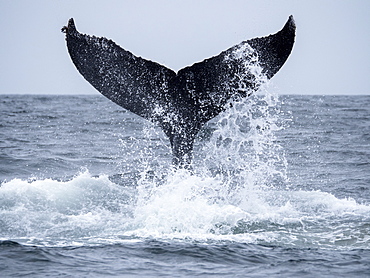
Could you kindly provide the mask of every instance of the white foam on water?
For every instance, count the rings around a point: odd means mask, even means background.
[[[135,196],[130,188],[124,188],[111,182],[107,176],[92,177],[87,171],[68,181],[60,181],[49,179],[43,179],[31,181],[16,179],[1,184],[0,191],[0,236],[5,238],[22,239],[38,239],[42,241],[59,242],[69,242],[78,241],[86,237],[107,236],[111,232],[116,235],[126,224],[124,220],[130,217],[130,212]]]
[[[245,216],[245,213],[237,207],[218,202],[218,198],[217,185],[218,181],[212,178],[204,178],[192,175],[185,170],[176,172],[166,183],[149,191],[146,190],[147,186],[141,192],[140,200],[135,211],[135,216],[139,227],[149,234],[153,231],[158,234],[169,234],[174,233],[179,234],[184,233],[189,234],[208,234],[211,230],[215,229],[214,225],[220,223],[236,223],[237,220]]]
[[[77,246],[123,242],[151,238],[167,240],[228,241],[269,244],[281,246],[300,247],[351,248],[370,248],[369,228],[370,206],[358,203],[352,199],[339,199],[328,192],[312,191],[267,190],[263,189],[244,191],[240,199],[246,199],[238,204],[230,203],[222,181],[214,177],[201,177],[185,171],[179,171],[170,176],[163,184],[157,184],[149,189],[148,182],[140,184],[137,189],[121,186],[113,183],[105,176],[93,177],[86,172],[68,181],[58,181],[47,179],[30,182],[16,179],[3,183],[0,188],[0,230],[2,239],[9,239],[28,244],[55,246]]]

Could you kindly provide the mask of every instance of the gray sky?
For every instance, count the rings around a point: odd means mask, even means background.
[[[0,93],[83,94],[98,94],[80,75],[72,63],[67,52],[64,36],[60,31],[61,27],[67,24],[68,19],[73,17],[78,30],[83,33],[110,38],[121,46],[137,55],[160,63],[176,71],[193,63],[218,54],[222,51],[244,40],[268,35],[281,29],[290,14],[294,15],[297,26],[297,34],[296,43],[290,58],[273,80],[273,89],[282,94],[370,94],[370,0],[309,0],[305,1],[281,0],[228,0],[222,1],[212,0],[151,0],[122,1],[106,0],[102,1],[88,0],[54,0],[0,0],[0,15],[1,35],[0,58],[2,65],[0,69]]]

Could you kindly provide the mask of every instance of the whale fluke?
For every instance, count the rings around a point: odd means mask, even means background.
[[[170,140],[173,156],[173,164],[179,167],[187,167],[191,164],[193,146],[196,135],[205,123],[226,109],[229,102],[248,96],[259,88],[264,81],[274,76],[283,65],[291,53],[295,38],[295,22],[291,15],[284,27],[277,33],[266,37],[250,39],[232,47],[222,52],[218,55],[184,68],[176,72],[155,62],[138,57],[123,49],[111,40],[79,33],[76,28],[72,17],[62,30],[66,35],[67,46],[71,59],[82,76],[97,90],[112,101],[124,108],[148,120],[156,122],[163,130]]]

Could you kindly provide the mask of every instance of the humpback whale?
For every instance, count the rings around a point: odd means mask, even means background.
[[[190,167],[194,141],[197,134],[204,124],[226,109],[234,101],[248,96],[255,91],[267,80],[274,76],[284,64],[292,51],[295,38],[295,22],[291,15],[283,28],[276,33],[265,37],[251,39],[240,43],[222,52],[218,55],[184,68],[176,72],[155,62],[141,58],[122,48],[110,39],[82,34],[77,31],[73,18],[68,21],[68,25],[62,28],[62,32],[66,34],[66,41],[69,54],[78,71],[91,85],[103,95],[120,106],[146,119],[157,123],[162,129],[170,141],[173,157],[173,164],[177,167],[186,168]]]

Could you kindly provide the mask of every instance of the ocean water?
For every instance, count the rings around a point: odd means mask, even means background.
[[[123,109],[99,95],[80,96],[30,95],[0,95],[0,277],[159,277],[211,277],[370,277],[370,96],[279,96],[264,91],[238,103],[206,125],[199,135],[195,146],[193,172],[172,170],[169,142],[158,127]]]

